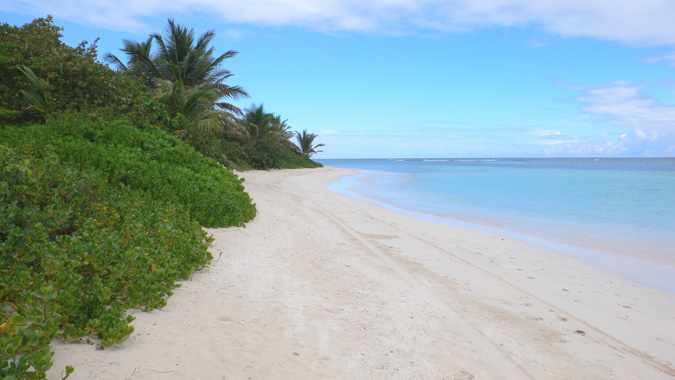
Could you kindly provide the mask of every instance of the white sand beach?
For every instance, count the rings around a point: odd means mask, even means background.
[[[339,168],[241,172],[246,189],[257,204],[258,216],[244,228],[212,229],[214,262],[176,290],[165,308],[148,312],[133,311],[135,331],[124,343],[99,351],[94,342],[79,344],[54,343],[55,362],[48,378],[56,379],[66,364],[76,367],[70,379],[511,379],[675,379],[675,295],[629,281],[562,254],[499,235],[432,222],[403,215],[368,202],[329,192],[326,185],[353,171]]]

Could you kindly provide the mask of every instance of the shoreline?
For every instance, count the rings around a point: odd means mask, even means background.
[[[632,281],[664,291],[675,294],[675,268],[671,262],[660,256],[619,253],[590,244],[571,244],[557,240],[547,235],[543,231],[533,232],[525,227],[511,228],[497,224],[482,223],[477,221],[456,216],[431,214],[427,212],[407,209],[394,204],[375,199],[347,189],[351,186],[359,184],[357,176],[364,176],[373,170],[367,169],[353,169],[358,172],[353,174],[352,181],[346,182],[344,178],[340,178],[338,182],[332,183],[328,186],[330,190],[343,195],[366,201],[407,216],[423,219],[436,223],[470,229],[474,229],[515,239],[544,249],[556,251],[571,257],[579,259],[602,270],[611,272]]]
[[[675,350],[675,295],[637,284],[570,257],[500,235],[413,218],[352,197],[332,192],[325,187],[354,169],[321,168],[239,173],[259,210],[258,217],[243,228],[209,229],[215,240],[211,248],[215,258],[211,264],[177,289],[163,309],[146,312],[133,311],[135,331],[123,344],[97,351],[94,344],[54,344],[55,358],[48,378],[56,378],[66,364],[76,367],[71,379],[99,378],[170,379],[200,378],[253,379],[410,379],[414,378],[483,379],[672,379],[675,373],[671,355]]]

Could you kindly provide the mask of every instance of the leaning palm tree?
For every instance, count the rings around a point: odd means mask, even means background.
[[[316,149],[326,145],[320,144],[314,145],[314,141],[317,136],[313,133],[308,133],[306,129],[301,133],[296,132],[296,138],[298,143],[298,147],[303,155],[306,159],[310,159],[311,156],[316,153],[324,152],[320,150],[316,150]]]

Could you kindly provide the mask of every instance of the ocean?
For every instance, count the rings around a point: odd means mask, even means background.
[[[481,229],[506,235],[573,256],[634,281],[675,293],[675,158],[527,158],[523,159],[333,159],[317,160],[326,166],[361,169],[361,175],[343,177],[341,181],[330,186],[331,190],[368,200],[404,213],[444,223]]]

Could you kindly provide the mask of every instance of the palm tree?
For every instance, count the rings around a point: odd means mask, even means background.
[[[273,116],[271,121],[272,127],[275,131],[279,140],[283,142],[283,141],[287,141],[294,136],[294,132],[291,130],[291,126],[287,124],[288,119],[282,121],[280,115]]]
[[[249,96],[240,86],[230,86],[223,83],[233,75],[227,70],[220,68],[221,64],[227,59],[236,56],[237,52],[231,50],[214,58],[214,48],[209,46],[215,36],[215,31],[210,30],[205,33],[195,40],[194,30],[183,27],[169,19],[167,28],[163,34],[155,33],[151,34],[147,41],[139,43],[134,41],[124,40],[124,47],[120,50],[125,53],[129,61],[125,65],[122,60],[110,53],[106,54],[105,60],[117,66],[120,71],[127,72],[131,75],[146,76],[154,87],[159,87],[163,80],[175,83],[180,80],[184,88],[190,90],[213,90],[217,96],[217,100],[223,99],[234,100]],[[212,105],[221,110],[228,118],[232,119],[243,114],[240,109],[224,101],[214,101]],[[158,52],[152,53],[154,43],[158,44]]]
[[[280,116],[265,112],[263,105],[258,106],[254,105],[247,109],[240,123],[244,128],[246,132],[245,140],[248,144],[253,145],[284,144],[292,134],[286,120],[282,121]]]
[[[200,36],[195,43],[193,30],[175,24],[174,20],[168,20],[169,26],[163,36],[157,33],[151,35],[159,45],[160,49],[159,55],[162,63],[176,65],[179,70],[178,74],[171,69],[163,71],[170,76],[171,74],[181,78],[188,87],[198,86],[204,83],[217,83],[224,77],[229,76],[230,72],[219,67],[224,60],[235,56],[237,52],[231,50],[213,59],[214,48],[208,46],[215,36],[215,31],[210,30]]]
[[[174,132],[180,137],[185,137],[191,132],[195,132],[212,134],[222,130],[225,113],[212,107],[219,97],[213,89],[186,89],[180,78],[173,83],[167,80],[163,80],[159,82],[159,86],[155,92],[154,100],[163,106],[171,119],[181,116],[188,120],[189,124],[187,129],[179,129]]]
[[[316,153],[324,152],[316,149],[326,145],[323,144],[313,145],[315,138],[319,137],[313,133],[308,133],[306,129],[302,133],[296,132],[296,137],[298,144],[298,146],[303,155],[306,159],[310,159],[311,156]]]

